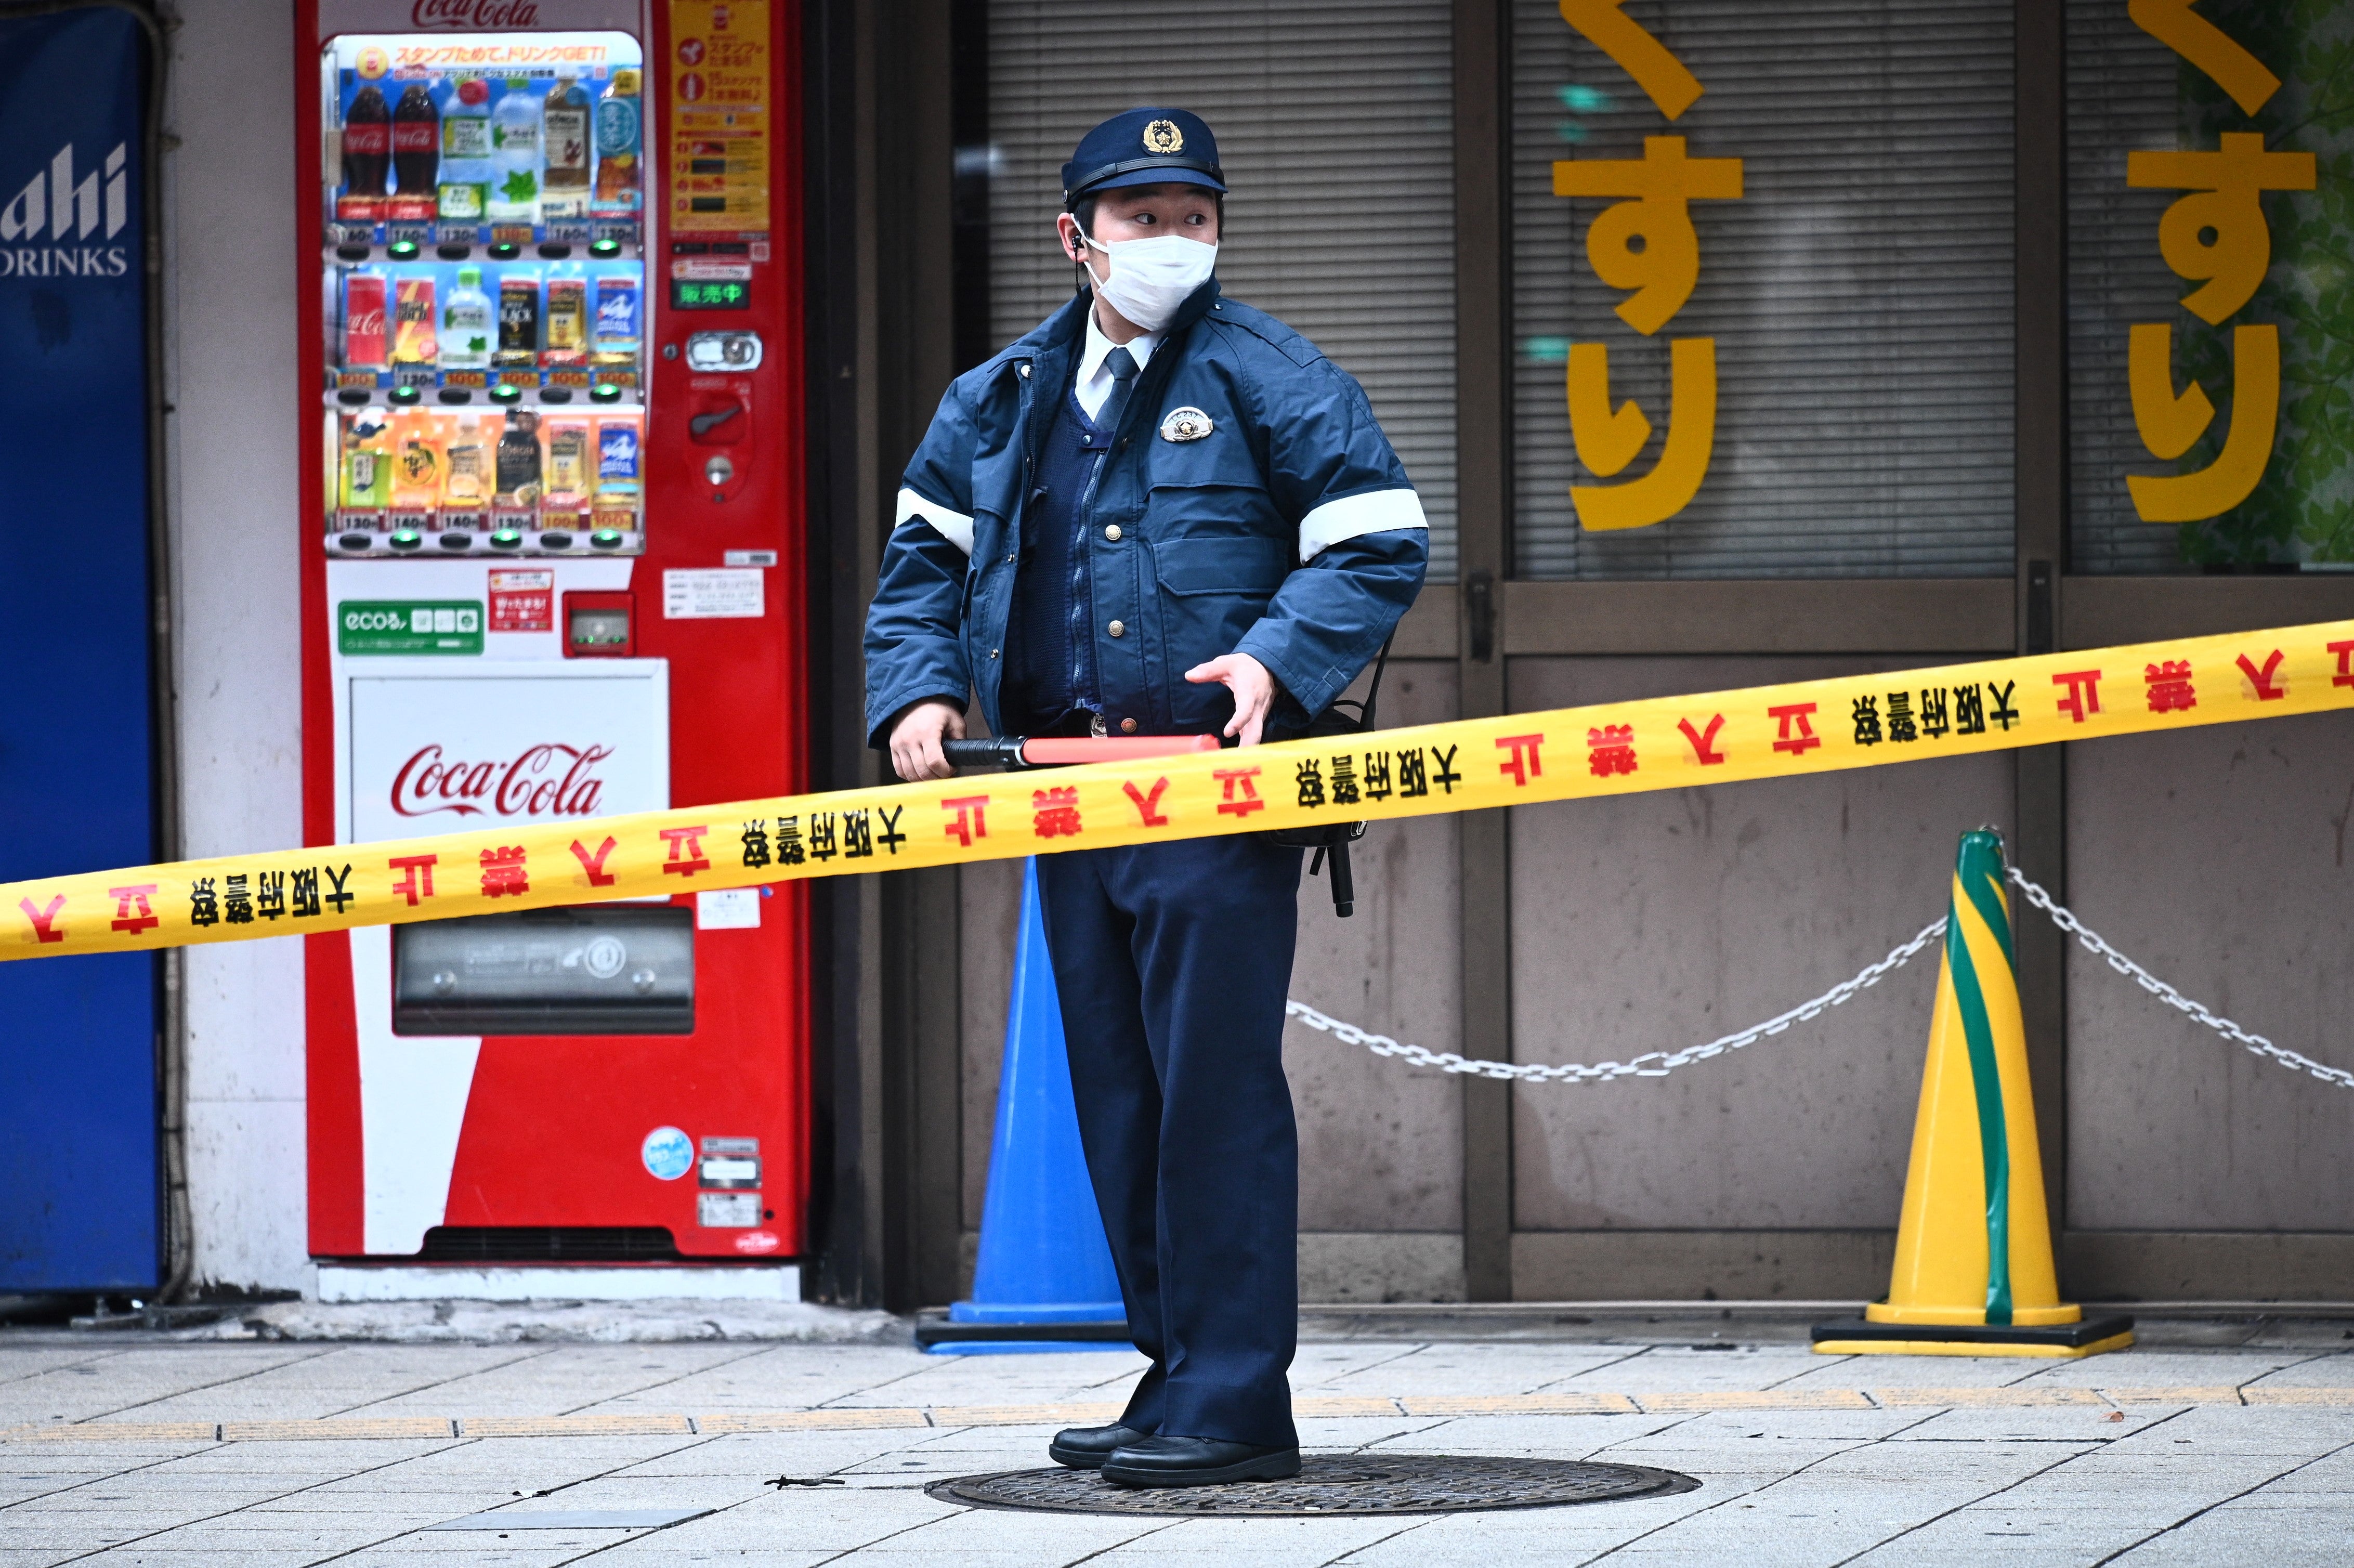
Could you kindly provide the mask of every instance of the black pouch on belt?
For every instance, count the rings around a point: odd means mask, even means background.
[[[1369,824],[1361,820],[1267,832],[1263,837],[1277,845],[1314,851],[1308,871],[1315,876],[1330,863],[1330,883],[1336,916],[1348,917],[1353,915],[1354,893],[1350,845],[1366,833]],[[1304,736],[1285,738],[1319,738],[1367,734],[1375,727],[1378,694],[1391,645],[1386,639],[1377,658],[1366,697],[1362,701],[1340,698],[1311,721]]]

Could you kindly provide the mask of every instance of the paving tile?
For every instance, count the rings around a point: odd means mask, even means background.
[[[185,1392],[142,1406],[136,1414],[143,1420],[207,1419],[215,1421],[303,1420],[368,1411],[378,1403],[466,1377],[483,1370],[546,1352],[528,1346],[475,1346],[340,1345],[310,1348],[314,1353],[258,1371],[233,1383]]]
[[[0,1385],[0,1427],[55,1419],[87,1420],[104,1414],[123,1415],[197,1390],[216,1390],[223,1395],[237,1382],[324,1353],[316,1347],[200,1345],[141,1345],[99,1360],[57,1367]]]

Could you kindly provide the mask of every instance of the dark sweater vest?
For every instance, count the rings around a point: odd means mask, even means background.
[[[1008,666],[1000,707],[1011,734],[1071,733],[1102,710],[1095,673],[1084,530],[1092,488],[1102,456],[1110,447],[1111,431],[1087,419],[1067,383],[1039,454],[1034,485],[1023,512],[1021,551],[1009,620]]]

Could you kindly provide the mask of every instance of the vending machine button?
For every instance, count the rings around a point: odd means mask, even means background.
[[[706,477],[715,487],[724,486],[734,474],[734,464],[724,455],[713,455],[705,464]]]
[[[419,253],[419,245],[413,240],[394,240],[387,246],[387,255],[394,260],[407,260],[415,259]]]
[[[610,383],[598,383],[590,391],[591,401],[601,403],[614,403],[620,400],[622,391],[620,386]]]
[[[347,552],[365,554],[371,549],[376,536],[366,533],[355,532],[342,535],[336,541],[339,547]]]
[[[369,401],[371,394],[368,390],[361,388],[344,388],[337,393],[338,401],[348,406],[357,407],[365,405]]]
[[[414,385],[398,387],[391,389],[388,395],[388,402],[397,405],[414,405],[421,399],[421,389]]]
[[[613,529],[597,529],[590,536],[590,542],[593,548],[609,550],[617,548],[623,543],[624,535],[620,531]]]
[[[573,249],[569,243],[556,241],[542,242],[538,247],[538,253],[542,258],[549,260],[563,260],[568,258]]]
[[[365,261],[368,256],[368,247],[364,244],[343,244],[336,247],[337,259],[350,262]]]
[[[443,260],[456,261],[467,260],[472,254],[472,245],[460,243],[446,243],[437,246],[437,255]]]
[[[460,532],[447,532],[440,535],[438,538],[439,547],[446,551],[465,551],[472,547],[473,537],[471,534]]]
[[[422,535],[413,530],[404,529],[390,534],[387,541],[392,549],[402,551],[414,551],[422,545]]]
[[[540,402],[546,404],[562,404],[568,403],[573,396],[571,388],[559,386],[551,386],[543,388],[540,395]]]
[[[610,238],[602,238],[593,242],[589,248],[592,255],[600,258],[610,258],[618,255],[621,248],[619,241]]]
[[[438,392],[438,398],[442,404],[461,405],[471,401],[472,390],[464,387],[444,387]]]
[[[519,247],[512,242],[502,241],[494,243],[488,248],[488,253],[493,259],[504,260],[514,259],[519,253]]]
[[[519,547],[524,537],[519,531],[512,529],[501,529],[491,535],[491,542],[494,548],[511,550]]]
[[[508,384],[502,384],[489,389],[489,396],[493,401],[504,405],[511,405],[519,401],[521,395],[519,388]]]
[[[572,547],[573,538],[569,534],[558,532],[539,534],[538,542],[543,550],[564,551]]]

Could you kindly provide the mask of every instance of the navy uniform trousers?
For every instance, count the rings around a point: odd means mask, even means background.
[[[1293,1107],[1280,1054],[1295,939],[1302,853],[1246,835],[1040,855],[1036,861],[1044,923],[1065,1026],[1082,1140],[1137,1347],[1151,1360],[1119,1424],[1144,1432],[1287,1447],[1296,1444],[1287,1373],[1297,1346],[1298,1140]]]

